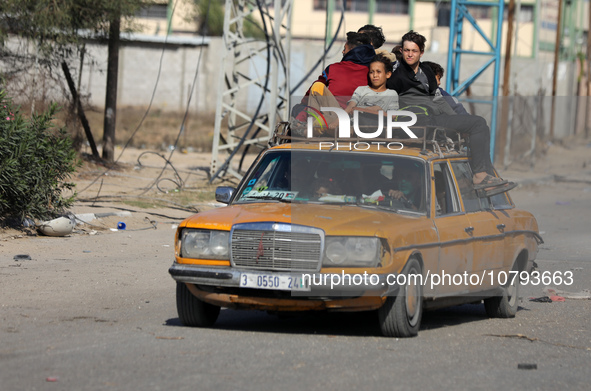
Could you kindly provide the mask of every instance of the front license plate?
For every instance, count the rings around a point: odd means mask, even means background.
[[[285,274],[246,273],[241,273],[240,280],[240,287],[275,290],[298,291],[310,291],[309,284],[304,284],[301,276],[296,276]]]

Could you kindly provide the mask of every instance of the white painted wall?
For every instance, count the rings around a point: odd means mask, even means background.
[[[193,113],[215,113],[223,45],[222,38],[207,38],[205,47],[193,45],[202,42],[202,38],[192,38],[192,45],[168,44],[163,51],[162,43],[124,42],[120,52],[118,106],[148,107],[157,81],[158,82],[152,108],[168,111],[183,112],[187,106],[190,94],[192,98],[188,109]],[[546,59],[514,58],[512,62],[511,93],[523,96],[551,95],[552,87],[553,64],[551,58]],[[88,97],[88,103],[99,109],[104,108],[106,77],[107,55],[106,45],[87,44],[87,55],[82,71],[81,94]],[[62,86],[51,86],[51,82],[41,75],[36,75],[32,67],[27,75],[23,74],[8,83],[8,89],[18,86],[18,95],[14,98],[24,103],[34,97],[44,96],[48,99],[62,101],[64,92],[69,94],[63,80]],[[574,101],[576,77],[575,64],[564,62],[559,65],[558,79],[559,111],[564,119],[557,134],[569,134],[575,107]],[[317,40],[293,40],[291,50],[291,85],[295,85],[321,57],[325,43]],[[472,95],[477,96],[489,96],[492,92],[493,74],[491,66],[472,87]],[[260,88],[250,87],[240,103],[254,111],[260,95]],[[427,51],[422,59],[438,62],[445,67],[448,55],[443,51],[448,46],[446,41],[436,52]],[[464,58],[461,68],[463,77],[481,67],[482,58]],[[301,97],[311,83],[320,75],[322,68],[320,64],[294,94]],[[343,42],[337,42],[330,51],[324,65],[340,60]],[[242,71],[253,76],[264,70],[265,61],[244,65]],[[74,78],[78,78],[79,63],[73,60],[70,65]],[[486,117],[488,107],[483,107],[477,112]],[[29,92],[23,93],[22,85],[29,83]],[[191,89],[195,79],[196,83],[191,95]],[[543,112],[548,117],[549,109]]]

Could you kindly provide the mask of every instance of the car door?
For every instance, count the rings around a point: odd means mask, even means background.
[[[470,282],[470,290],[473,292],[490,288],[494,279],[490,277],[490,273],[496,274],[503,266],[504,260],[504,234],[501,228],[503,223],[499,216],[503,215],[486,208],[474,190],[472,179],[473,175],[469,165],[468,161],[455,161],[451,164],[456,179],[458,183],[463,206],[470,225],[469,229],[472,234],[473,261],[472,272],[478,274],[478,278],[474,277]]]
[[[495,220],[498,233],[504,234],[503,253],[502,263],[495,265],[499,270],[510,271],[516,258],[516,250],[522,242],[522,236],[514,234],[517,218],[514,212],[514,205],[511,200],[508,193],[502,193],[489,198],[482,198],[481,203],[483,207],[490,211]]]
[[[471,224],[462,208],[456,184],[448,163],[446,160],[432,162],[432,182],[431,207],[433,218],[438,234],[440,243],[439,250],[438,276],[434,277],[441,282],[434,289],[434,293],[441,296],[452,295],[460,293],[467,293],[470,288],[462,283],[456,284],[459,280],[457,275],[462,275],[466,272],[471,273],[473,266],[473,257],[472,234],[469,228]]]

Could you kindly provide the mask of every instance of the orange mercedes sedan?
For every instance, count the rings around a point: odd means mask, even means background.
[[[216,190],[216,200],[227,205],[186,218],[176,232],[175,259],[169,272],[177,283],[177,308],[180,321],[186,326],[209,327],[215,324],[221,307],[239,310],[296,311],[377,311],[381,329],[386,337],[410,337],[418,335],[424,310],[467,303],[483,303],[489,317],[515,317],[518,305],[519,286],[531,269],[541,241],[536,220],[532,214],[516,208],[507,193],[484,197],[474,190],[468,157],[461,150],[391,142],[294,142],[275,145],[260,154],[237,188],[221,187]]]

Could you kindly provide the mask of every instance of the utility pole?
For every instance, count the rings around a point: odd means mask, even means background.
[[[502,96],[503,96],[501,116],[501,125],[499,129],[499,136],[498,161],[504,164],[505,154],[507,139],[508,118],[509,108],[510,77],[511,73],[511,51],[513,32],[513,27],[515,4],[515,0],[510,0],[508,7],[508,29],[506,39],[505,57],[503,79]]]
[[[590,130],[589,123],[589,105],[591,102],[591,34],[588,32],[591,31],[591,2],[588,10],[588,21],[587,46],[586,54],[587,66],[587,100],[586,104],[587,110],[586,109],[585,132],[585,138],[589,137]]]
[[[558,11],[556,37],[555,43],[554,60],[553,78],[552,87],[552,99],[551,110],[550,131],[550,135],[549,135],[551,142],[554,138],[554,133],[555,107],[557,84],[558,70],[560,50],[560,46],[562,25],[562,16],[563,0],[559,0]]]
[[[117,103],[118,69],[119,55],[120,31],[120,17],[116,16],[110,23],[109,33],[108,52],[107,78],[104,122],[103,145],[103,151],[102,158],[111,163],[114,159],[115,131]]]

